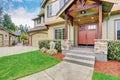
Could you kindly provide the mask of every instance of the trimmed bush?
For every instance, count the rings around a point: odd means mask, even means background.
[[[108,44],[108,59],[112,60],[116,60],[120,61],[120,41],[116,40],[118,41],[109,41]]]
[[[44,53],[48,50],[44,47],[39,50],[43,53]]]
[[[50,55],[54,55],[58,53],[59,52],[55,49],[50,49],[46,52]]]
[[[42,40],[40,41],[39,42],[39,47],[40,49],[44,47],[47,49],[50,49],[50,43],[51,41],[55,42],[55,49],[59,52],[61,52],[61,41],[59,40]]]

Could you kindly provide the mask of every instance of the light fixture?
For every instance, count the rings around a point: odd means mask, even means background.
[[[77,20],[80,21],[80,19]]]
[[[94,19],[94,17],[91,17],[91,19]]]
[[[84,14],[87,12],[84,10],[83,10],[79,13]]]

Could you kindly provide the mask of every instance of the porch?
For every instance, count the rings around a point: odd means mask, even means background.
[[[111,2],[107,0],[102,0],[98,1],[94,0],[72,0],[68,1],[66,5],[59,11],[57,16],[59,16],[63,18],[64,20],[65,18],[65,39],[68,40],[72,40],[74,41],[74,45],[76,46],[83,45],[94,45],[94,40],[97,39],[102,39],[102,36],[105,34],[102,34],[103,30],[103,28],[102,23],[105,16],[106,18],[109,14],[114,4],[114,2]]]

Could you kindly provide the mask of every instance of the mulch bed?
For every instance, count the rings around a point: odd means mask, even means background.
[[[63,59],[65,56],[60,52],[58,52],[58,54],[52,56],[55,58],[60,59],[58,60],[63,60]]]
[[[117,77],[120,77],[120,62],[111,60],[110,60],[106,62],[102,62],[96,61],[95,66],[95,71],[100,72],[107,74],[113,75]]]
[[[57,59],[62,61],[65,56],[60,52],[59,51],[56,55],[52,55],[52,57],[56,58]],[[51,56],[49,55],[47,53],[43,53],[46,55]]]

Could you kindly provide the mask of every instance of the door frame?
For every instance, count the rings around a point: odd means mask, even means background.
[[[96,24],[97,26],[97,28],[96,33],[97,31],[96,36],[98,39],[98,35],[99,31],[98,33],[99,23],[97,22],[88,22],[90,23],[78,24],[78,28],[77,32],[78,30],[77,35],[77,44],[79,47],[79,29],[81,25],[87,25]],[[87,46],[89,45],[87,44],[86,44]]]

